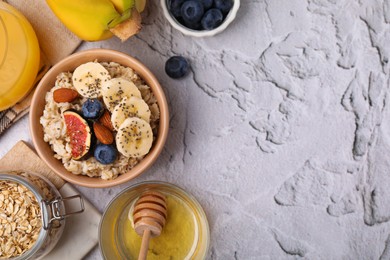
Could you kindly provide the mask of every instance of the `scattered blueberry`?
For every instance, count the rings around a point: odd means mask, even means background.
[[[181,9],[181,16],[186,24],[195,24],[199,22],[201,20],[204,13],[204,8],[201,2],[199,1],[191,0],[183,3]]]
[[[217,27],[221,24],[223,20],[223,16],[222,12],[218,9],[212,8],[214,9],[209,9],[205,14],[202,19],[201,22],[202,27],[206,30],[211,30]]]
[[[94,158],[95,156],[96,160],[103,164],[108,164],[113,163],[116,159],[118,154],[117,150],[113,145],[99,144],[98,144],[95,149],[94,154]]]
[[[214,2],[215,8],[219,9],[222,13],[227,14],[233,6],[233,0],[214,0]]]
[[[185,0],[171,0],[170,5],[170,10],[175,18],[177,18],[181,17],[181,7]]]
[[[206,10],[212,7],[213,1],[214,0],[201,0],[201,1],[203,5],[205,10]]]
[[[104,111],[104,107],[102,103],[97,99],[88,99],[82,106],[82,113],[85,119],[97,119],[101,116]]]
[[[188,73],[189,69],[189,64],[187,60],[184,57],[180,56],[174,56],[170,58],[169,58],[166,63],[165,66],[165,70],[168,76],[172,78],[180,78],[184,76]]]

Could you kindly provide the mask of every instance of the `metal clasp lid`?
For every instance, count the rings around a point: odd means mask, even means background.
[[[45,206],[49,207],[50,212],[49,213],[48,223],[46,218],[42,218],[44,223],[43,228],[46,230],[52,227],[52,224],[56,222],[55,228],[57,228],[61,226],[61,225],[60,221],[72,215],[81,213],[85,210],[83,198],[79,195],[69,196],[71,197],[61,198],[56,198],[50,201],[43,200],[41,201],[42,207]],[[72,212],[65,212],[65,208],[64,210],[61,205],[63,205],[62,202],[68,201],[70,200],[77,199],[77,197],[80,201],[80,209]]]

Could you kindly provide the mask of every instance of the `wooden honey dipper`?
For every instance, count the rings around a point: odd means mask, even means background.
[[[142,236],[142,242],[138,260],[145,260],[146,258],[149,245],[149,241],[151,237],[155,237],[160,235],[163,228],[165,224],[167,216],[167,211],[166,200],[165,196],[158,192],[154,191],[149,191],[142,194],[137,201],[134,208],[133,215],[134,229],[138,235]]]

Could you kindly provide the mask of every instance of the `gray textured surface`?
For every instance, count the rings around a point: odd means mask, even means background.
[[[81,49],[100,47],[120,50],[138,58],[154,72],[166,91],[171,114],[170,132],[165,149],[153,167],[135,181],[110,189],[89,189],[77,187],[102,211],[115,194],[127,186],[145,180],[162,180],[177,184],[193,194],[203,206],[209,219],[212,237],[209,259],[390,259],[390,164],[388,158],[390,150],[389,62],[390,56],[390,0],[243,0],[237,18],[227,30],[216,37],[200,39],[186,37],[171,28],[163,16],[158,1],[150,1],[143,31],[136,37],[123,44],[114,39],[104,42],[84,44]],[[171,80],[164,74],[165,59],[175,54],[186,56],[191,60],[192,72],[183,80]],[[30,140],[26,117],[0,138],[0,155],[4,154],[19,139]],[[86,259],[100,259],[99,250],[95,249]]]

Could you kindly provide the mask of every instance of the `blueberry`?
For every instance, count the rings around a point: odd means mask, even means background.
[[[97,119],[101,116],[104,111],[104,107],[102,103],[97,99],[88,99],[82,106],[82,113],[85,119]]]
[[[215,8],[219,9],[223,14],[227,14],[231,9],[233,6],[233,0],[214,0],[214,4]]]
[[[201,0],[201,2],[203,5],[205,10],[209,9],[209,7],[210,9],[213,3],[213,0]]]
[[[223,20],[223,16],[222,12],[218,9],[213,8],[213,9],[208,10],[203,17],[201,21],[201,26],[202,24],[203,29],[207,30],[211,30],[217,27],[221,24]]]
[[[94,156],[96,159],[96,160],[102,164],[109,164],[113,163],[116,159],[118,154],[117,150],[113,145],[99,144],[98,144],[95,149],[94,152]]]
[[[181,9],[181,15],[185,23],[190,24],[194,24],[198,23],[201,19],[204,13],[204,9],[203,4],[199,1],[190,0],[183,3]]]
[[[194,30],[201,30],[202,28],[201,23],[199,22],[192,24],[193,23],[188,23],[184,22],[184,25],[188,28]]]
[[[166,63],[165,66],[165,70],[168,76],[172,78],[180,78],[187,74],[189,70],[189,64],[187,60],[184,57],[180,56],[174,56],[170,58],[169,58]]]
[[[170,3],[170,11],[176,19],[177,18],[181,17],[181,7],[185,0],[171,0]]]

